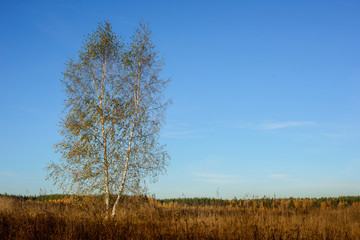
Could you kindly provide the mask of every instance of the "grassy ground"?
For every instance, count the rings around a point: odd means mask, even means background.
[[[115,219],[111,220],[104,220],[102,201],[96,197],[80,197],[69,196],[56,200],[35,200],[2,196],[0,200],[0,239],[360,239],[360,203],[354,201],[350,203],[336,199],[320,201],[314,199],[263,199],[235,201],[224,201],[228,204],[192,204],[180,204],[176,201],[157,201],[151,198],[137,197],[129,197],[122,201]]]

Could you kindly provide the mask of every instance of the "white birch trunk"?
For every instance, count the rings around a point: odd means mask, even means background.
[[[119,202],[121,195],[123,194],[126,180],[129,162],[131,150],[132,148],[133,137],[135,130],[137,117],[139,109],[139,104],[140,104],[139,100],[140,86],[140,80],[141,72],[140,70],[135,81],[134,86],[134,93],[135,109],[135,113],[132,125],[132,127],[130,135],[128,147],[125,164],[120,189],[115,202],[113,206],[112,211],[111,218],[115,217],[116,213],[116,208]]]
[[[111,217],[113,218],[115,216],[116,212],[116,208],[119,202],[121,196],[124,190],[126,179],[128,167],[132,145],[133,135],[135,130],[136,120],[138,112],[138,106],[136,106],[135,114],[132,126],[131,134],[130,136],[128,148],[126,158],[121,185],[120,189],[115,202],[113,206],[112,211]]]

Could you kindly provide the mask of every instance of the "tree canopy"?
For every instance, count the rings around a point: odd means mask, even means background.
[[[120,37],[113,32],[111,24],[107,22],[101,22],[95,31],[86,36],[77,59],[72,58],[68,61],[61,81],[65,92],[65,105],[60,122],[60,134],[62,138],[55,146],[56,151],[61,155],[60,162],[51,162],[47,168],[49,178],[53,179],[55,184],[67,191],[81,193],[104,193],[106,217],[110,217],[110,205],[113,204],[112,216],[116,215],[116,209],[120,196],[124,193],[138,193],[142,191],[144,186],[143,182],[149,178],[155,180],[157,175],[165,170],[169,157],[163,145],[159,143],[160,131],[164,121],[164,113],[170,101],[165,99],[164,92],[170,80],[161,79],[160,74],[164,65],[155,48],[147,22],[141,22],[128,43],[124,43]],[[117,194],[116,200],[112,202],[110,196]]]

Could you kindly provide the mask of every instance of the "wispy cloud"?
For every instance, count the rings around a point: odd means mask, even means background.
[[[201,182],[210,183],[233,184],[234,184],[242,182],[242,179],[237,175],[222,174],[204,173],[194,173],[193,175],[195,176],[197,181]]]
[[[334,138],[342,138],[345,136],[343,134],[333,133],[325,133],[324,135],[325,137]]]
[[[13,110],[25,113],[27,114],[40,115],[57,114],[58,112],[54,110],[47,110],[41,109],[34,107],[27,107],[12,105],[14,106],[9,106],[10,109]]]
[[[291,176],[288,174],[272,174],[268,176],[268,178],[278,180],[288,180]]]
[[[285,128],[296,127],[302,127],[307,126],[316,125],[316,123],[311,121],[285,121],[281,122],[269,121],[265,121],[267,122],[251,123],[247,123],[239,124],[238,127],[243,128],[247,128],[259,130],[273,130]]]
[[[12,176],[17,176],[17,174],[11,172],[5,171],[0,171],[0,175],[3,176],[9,177]]]
[[[288,121],[286,122],[271,122],[263,123],[259,125],[259,129],[270,130],[278,129],[282,128],[295,127],[299,127],[313,125],[316,123],[309,121]]]
[[[196,128],[193,126],[187,123],[181,123],[177,122],[179,123],[174,123],[167,126],[166,126],[162,135],[162,136],[166,138],[179,139],[201,139],[207,137],[207,135],[210,131],[209,129],[205,129],[202,127]]]
[[[23,111],[27,113],[36,114],[42,114],[45,112],[40,110],[39,109],[31,108],[22,108]]]
[[[197,131],[165,131],[162,136],[166,138],[181,139],[199,139],[204,138],[207,136],[203,133],[205,132]]]

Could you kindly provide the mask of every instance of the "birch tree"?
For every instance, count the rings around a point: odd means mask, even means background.
[[[163,120],[164,112],[170,101],[163,102],[163,93],[169,81],[162,80],[159,75],[164,64],[159,57],[151,38],[151,32],[146,23],[142,22],[132,37],[132,42],[128,45],[127,50],[123,56],[123,64],[126,74],[126,80],[125,91],[131,93],[129,102],[133,111],[131,117],[131,123],[129,127],[128,142],[128,147],[126,152],[124,168],[121,180],[121,184],[112,211],[112,216],[116,215],[116,210],[119,200],[125,189],[126,183],[128,177],[134,179],[135,176],[141,176],[145,177],[149,172],[154,173],[161,171],[161,168],[165,165],[168,158],[167,152],[163,148],[157,141]]]
[[[115,216],[119,200],[124,193],[139,193],[147,180],[156,180],[157,175],[165,170],[169,157],[163,145],[159,144],[159,139],[161,127],[164,122],[164,113],[169,102],[164,97],[164,91],[169,81],[159,77],[164,63],[159,57],[151,38],[151,32],[146,23],[142,22],[128,44],[124,44],[121,39],[112,30],[111,25],[107,22],[99,24],[97,30],[87,36],[77,59],[71,59],[67,62],[62,81],[66,95],[65,106],[60,123],[60,130],[61,140],[55,146],[55,150],[61,155],[60,162],[51,162],[47,168],[48,172],[47,179],[53,179],[55,184],[67,191],[85,194],[102,193],[105,197],[105,217]],[[112,201],[112,195],[117,197]]]

